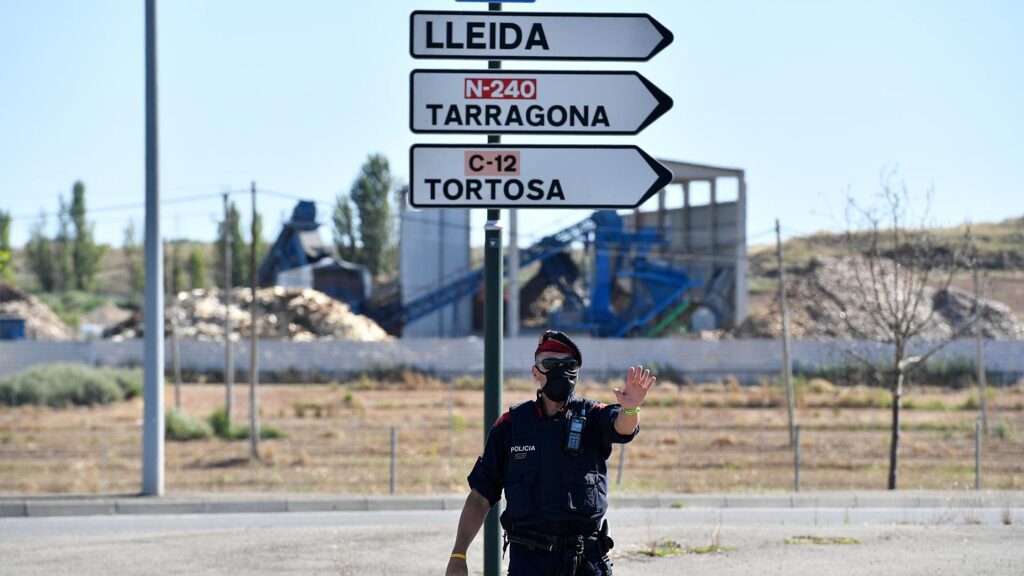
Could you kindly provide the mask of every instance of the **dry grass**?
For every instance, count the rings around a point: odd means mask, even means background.
[[[262,421],[285,432],[287,438],[263,442],[263,461],[249,463],[247,443],[214,439],[167,443],[166,476],[168,491],[277,491],[373,494],[388,492],[390,427],[398,426],[398,488],[401,493],[464,492],[466,475],[478,455],[483,437],[482,392],[456,389],[450,418],[447,389],[426,381],[426,391],[402,381],[383,390],[357,390],[345,385],[267,386],[260,390]],[[614,492],[673,491],[679,492],[788,490],[792,483],[792,452],[787,448],[786,409],[780,405],[763,408],[770,387],[739,387],[729,384],[655,389],[643,413],[641,435],[627,448],[623,482]],[[36,407],[0,408],[0,493],[133,493],[139,489],[142,404],[138,399],[107,406],[58,410]],[[843,407],[840,399],[849,389],[834,390],[819,384],[804,393],[798,415],[802,428],[802,487],[807,490],[884,488],[886,477],[889,409]],[[918,407],[904,412],[905,425],[901,488],[951,489],[973,487],[973,423],[978,413],[953,409],[963,403],[971,391],[947,392],[937,389],[915,389],[908,393]],[[1024,442],[1020,434],[992,435],[985,440],[985,485],[994,489],[1021,489],[1024,484]],[[999,389],[992,401],[992,421],[1002,420],[1015,430],[1024,430],[1024,388]],[[191,384],[183,388],[184,411],[204,418],[224,400],[221,386]],[[584,394],[608,403],[614,400],[609,387],[591,384]],[[505,405],[534,396],[527,386],[504,393]],[[237,387],[236,405],[243,411],[248,404],[245,386]],[[617,449],[608,463],[613,483],[619,462]],[[235,424],[246,424],[247,413],[235,413]],[[168,407],[174,401],[169,388]]]

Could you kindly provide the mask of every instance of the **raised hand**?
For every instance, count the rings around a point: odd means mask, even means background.
[[[644,401],[649,390],[657,378],[650,375],[650,369],[645,369],[641,366],[635,367],[630,367],[627,374],[625,385],[621,388],[617,388],[613,389],[617,401],[625,409],[632,409],[640,407]]]

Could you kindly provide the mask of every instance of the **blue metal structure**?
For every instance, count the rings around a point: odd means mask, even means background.
[[[338,257],[331,245],[324,245],[319,234],[315,203],[310,201],[299,201],[293,211],[291,219],[284,223],[282,230],[261,263],[258,272],[259,286],[271,286],[279,284],[278,273],[305,267],[309,267],[308,286],[349,304],[355,312],[372,293],[372,277],[366,268],[345,261]]]
[[[624,337],[642,334],[663,313],[684,300],[686,291],[700,284],[686,270],[652,260],[648,256],[652,248],[668,245],[653,227],[633,232],[625,231],[621,217],[613,211],[597,211],[586,219],[542,239],[520,252],[520,266],[524,267],[536,262],[541,262],[541,273],[564,294],[563,308],[551,317],[551,326],[568,330],[588,332],[596,336]],[[483,283],[483,269],[473,269],[400,305],[381,306],[365,312],[390,332],[397,333],[401,326],[480,291]],[[585,252],[593,253],[593,268],[587,280],[587,298],[581,297],[573,287],[580,272],[567,251],[574,242],[582,244]],[[631,295],[626,306],[616,306],[614,302],[623,282],[631,283]]]
[[[7,316],[0,316],[0,340],[20,340],[26,338],[26,324],[25,319],[17,317]]]

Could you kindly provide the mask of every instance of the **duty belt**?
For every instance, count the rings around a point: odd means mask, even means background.
[[[608,535],[608,523],[604,521],[600,530],[589,536],[577,535],[558,536],[545,534],[519,528],[504,532],[504,540],[503,553],[511,542],[530,548],[550,552],[571,552],[577,555],[582,555],[586,549],[592,547],[597,549],[599,557],[604,556],[615,544]]]

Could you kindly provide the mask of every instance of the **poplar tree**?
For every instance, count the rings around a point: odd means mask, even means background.
[[[80,181],[76,181],[73,186],[71,203],[69,213],[74,230],[74,238],[72,254],[73,282],[68,282],[69,287],[79,290],[88,290],[92,289],[95,276],[98,270],[100,260],[105,250],[96,244],[94,238],[94,227],[87,221],[86,216],[85,185]]]
[[[362,167],[350,190],[351,199],[358,214],[358,230],[361,247],[359,262],[367,266],[373,275],[390,272],[387,253],[392,241],[392,232],[394,225],[390,197],[395,182],[391,174],[388,161],[383,155],[376,154],[369,156]]]
[[[13,284],[15,280],[13,268],[12,253],[10,242],[10,226],[12,221],[11,212],[0,210],[0,281]]]

